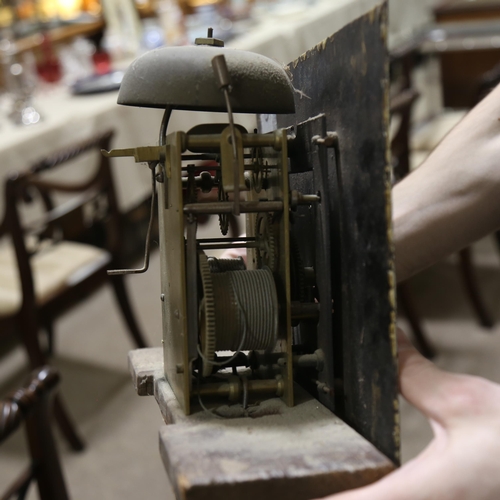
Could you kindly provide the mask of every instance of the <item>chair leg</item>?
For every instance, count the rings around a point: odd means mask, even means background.
[[[500,253],[500,230],[494,233],[494,235],[498,250]]]
[[[53,324],[52,321],[48,320],[43,322],[43,328],[45,331],[47,339],[47,354],[50,358],[54,353],[54,347],[55,343],[54,336]]]
[[[24,395],[29,398],[34,391],[38,391],[38,398],[26,420],[26,430],[34,475],[37,483],[40,500],[69,500],[68,492],[66,486],[58,451],[51,427],[51,422],[53,405],[52,391],[57,384],[57,377],[54,381],[54,370],[43,369],[35,373],[28,388],[24,387]],[[32,383],[36,383],[36,389],[31,390],[29,387],[33,387]]]
[[[475,312],[482,326],[488,328],[492,328],[494,324],[492,317],[487,308],[482,297],[476,274],[473,267],[471,246],[460,251],[459,255],[460,259],[460,268],[466,291],[472,303]]]
[[[24,483],[21,488],[18,492],[18,500],[25,500],[26,496],[30,486],[31,486],[31,481]],[[10,497],[5,497],[8,498]]]
[[[148,347],[146,342],[138,325],[130,303],[128,293],[125,284],[123,275],[116,275],[110,277],[111,282],[114,290],[115,296],[132,338],[138,348]]]
[[[420,320],[414,306],[408,286],[408,284],[404,283],[397,286],[397,293],[401,307],[410,324],[416,346],[419,352],[428,359],[432,359],[435,355],[435,351],[427,339],[425,334],[421,326]]]
[[[35,318],[33,317],[34,312],[29,312],[24,311],[20,313],[19,326],[23,341],[28,354],[29,362],[32,369],[38,368],[48,363],[40,347],[38,339],[38,330]],[[61,400],[60,396],[57,393],[54,398],[54,415],[59,426],[64,436],[75,451],[80,451],[84,449],[84,443],[78,434]]]
[[[53,405],[54,416],[63,435],[70,445],[73,450],[78,451],[82,451],[85,447],[84,443],[77,433],[75,426],[68,414],[66,409],[59,394],[56,394],[54,398]]]

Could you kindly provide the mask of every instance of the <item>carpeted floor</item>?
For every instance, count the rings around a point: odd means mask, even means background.
[[[82,306],[65,317],[57,325],[57,354],[54,360],[63,377],[62,392],[87,444],[83,453],[73,453],[58,436],[65,474],[72,498],[77,500],[152,499],[173,499],[173,494],[165,474],[158,451],[158,429],[163,423],[153,397],[140,398],[134,393],[127,369],[127,352],[132,346],[115,308],[111,291],[104,289]],[[492,330],[486,331],[479,327],[464,293],[456,267],[451,259],[419,275],[411,283],[416,306],[423,319],[423,324],[439,354],[436,362],[444,368],[454,371],[479,374],[500,382],[500,320]],[[127,278],[137,312],[151,345],[160,345],[159,256],[154,254],[149,273]],[[492,240],[487,239],[474,247],[480,281],[489,306],[499,321],[500,297],[500,257]],[[423,449],[431,438],[431,431],[425,419],[408,405],[402,403],[403,457],[406,461]],[[0,447],[0,490],[25,464],[25,443],[23,433],[18,433]],[[0,359],[0,395],[22,381],[26,374],[24,353],[19,348],[6,358]],[[31,487],[28,499],[37,499],[36,489]],[[405,329],[405,320],[401,319],[400,323]]]

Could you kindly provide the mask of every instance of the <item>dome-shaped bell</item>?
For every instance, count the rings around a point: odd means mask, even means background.
[[[295,112],[293,87],[284,69],[276,62],[264,56],[246,51],[201,45],[199,46],[165,47],[148,52],[134,61],[126,72],[121,85],[118,98],[118,104],[143,107],[163,108],[170,106],[176,109],[223,112],[227,110],[223,94],[217,84],[211,60],[217,55],[224,54],[231,81],[230,101],[233,112],[248,113],[283,114]]]

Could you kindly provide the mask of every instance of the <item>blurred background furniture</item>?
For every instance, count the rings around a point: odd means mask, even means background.
[[[409,174],[411,170],[410,159],[410,132],[412,124],[412,109],[420,94],[412,86],[412,71],[416,54],[414,49],[393,53],[391,59],[391,94],[390,98],[391,134],[391,140],[390,144],[393,184],[397,183]],[[425,333],[411,293],[411,285],[407,282],[398,285],[397,294],[399,309],[408,320],[415,345],[422,354],[428,358],[434,357],[435,353],[433,348],[430,344]]]
[[[22,474],[2,494],[2,499],[8,500],[16,496],[23,500],[32,481],[36,481],[40,500],[65,500],[69,498],[50,424],[51,394],[58,383],[60,378],[58,372],[53,368],[46,366],[33,372],[25,385],[0,400],[0,444],[5,440],[24,423],[29,447],[30,464]]]
[[[480,78],[500,61],[500,2],[496,0],[448,0],[437,5],[434,11],[435,20],[441,31],[440,35],[436,34],[447,46],[441,46],[439,56],[441,69],[444,103],[445,107],[456,108],[469,108],[475,105],[477,98],[477,83]]]
[[[391,127],[391,149],[394,184],[402,179],[421,164],[448,133],[466,114],[468,110],[446,108],[420,123],[416,123],[413,115],[414,107],[419,95],[413,84],[415,67],[422,62],[422,58],[420,41],[418,40],[413,44],[409,44],[393,51],[391,55]],[[494,321],[485,303],[473,264],[472,248],[468,247],[459,252],[459,270],[467,295],[480,324],[486,328],[492,328]],[[403,314],[408,319],[417,347],[426,357],[431,357],[435,354],[426,336],[411,293],[411,283],[406,282],[398,286],[399,303]],[[495,69],[482,76],[474,84],[476,96],[485,95],[497,82],[498,78]],[[443,84],[443,93],[447,89]]]
[[[110,149],[111,131],[66,150],[58,152],[34,165],[28,170],[11,176],[5,183],[5,215],[0,230],[5,242],[0,248],[0,310],[1,338],[10,335],[19,335],[27,351],[31,368],[35,368],[46,364],[48,355],[54,351],[53,323],[64,312],[78,304],[106,282],[112,285],[118,305],[135,346],[144,348],[146,344],[139,328],[128,297],[123,275],[108,276],[106,270],[125,268],[121,258],[122,235],[120,214],[108,159],[99,154],[101,149]],[[82,449],[83,445],[63,407],[60,397],[55,397],[55,416],[66,438],[74,449]],[[64,182],[64,168],[70,168],[77,159],[86,163],[87,179],[79,182]],[[43,349],[39,336],[41,328],[47,333],[47,349]],[[89,168],[89,161],[97,158],[97,168]],[[30,216],[29,210],[21,210],[24,205],[35,205]]]
[[[116,106],[117,91],[84,95],[73,95],[64,78],[60,82],[49,84],[42,82],[36,87],[32,98],[34,107],[41,114],[37,124],[26,126],[16,125],[9,120],[6,112],[10,106],[9,94],[0,95],[0,177],[31,164],[58,149],[66,148],[95,134],[113,128],[115,132],[114,147],[124,147],[129,144],[146,145],[155,143],[162,116],[162,110]],[[206,5],[200,1],[195,13],[184,19],[188,29],[185,42],[193,43],[195,31],[201,29],[205,32],[208,22],[213,23],[215,35],[221,37],[230,36],[226,46],[258,52],[286,64],[360,14],[366,6],[376,4],[378,0],[332,2],[328,0],[309,0],[267,1],[261,0],[253,3],[251,15],[240,13],[234,18],[228,19],[227,7]],[[115,179],[119,209],[125,214],[125,231],[124,252],[128,257],[142,253],[145,227],[149,210],[150,185],[149,170],[136,165],[132,160],[118,162],[112,158],[111,163]],[[169,124],[169,131],[178,129],[187,130],[197,124],[220,120],[216,113],[207,113],[174,111]],[[165,4],[176,2],[158,1],[154,2],[137,2],[140,15],[144,16],[143,3],[157,7],[157,18],[146,17],[146,21],[160,23]],[[253,115],[236,115],[234,119],[248,130],[253,130],[257,124]],[[113,69],[124,69],[134,57],[129,56],[112,60]],[[53,52],[58,53],[69,46],[71,39],[65,41],[53,38]],[[33,51],[36,60],[42,44],[39,35]],[[77,178],[85,173],[76,166],[73,175]],[[62,19],[68,28],[79,23]],[[143,36],[149,36],[150,26],[146,22]],[[24,38],[15,38],[15,44],[20,44]],[[28,73],[29,60],[22,68]],[[18,62],[13,62],[15,71],[19,71]],[[0,193],[0,213],[3,206]],[[51,29],[46,36],[54,35]]]

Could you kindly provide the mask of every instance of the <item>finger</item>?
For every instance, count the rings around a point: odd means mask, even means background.
[[[412,491],[411,484],[416,481],[409,477],[403,467],[395,471],[381,479],[369,485],[329,496],[321,500],[399,500],[403,499],[408,500],[420,500],[418,495],[410,496],[409,492]]]
[[[438,442],[434,439],[429,446],[417,457],[381,479],[369,485],[326,497],[325,500],[433,500],[445,497],[441,488],[449,488],[447,482],[442,480],[442,471],[440,467],[443,463],[443,453]]]
[[[455,390],[458,376],[441,370],[430,361],[425,358],[412,346],[403,332],[398,329],[399,378],[401,394],[413,405],[427,416],[441,424],[445,424],[447,413],[447,396]]]

